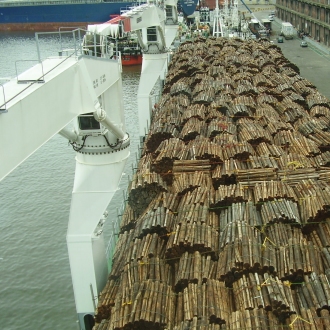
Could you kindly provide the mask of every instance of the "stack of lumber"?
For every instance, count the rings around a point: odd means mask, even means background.
[[[160,329],[164,330],[233,329],[237,330],[292,329],[326,330],[330,328],[330,135],[330,102],[309,82],[299,75],[299,69],[285,58],[278,47],[265,40],[258,42],[233,39],[209,38],[184,43],[174,55],[170,65],[161,100],[157,103],[138,167],[128,191],[128,204],[122,216],[122,221],[108,282],[98,298],[94,330]]]

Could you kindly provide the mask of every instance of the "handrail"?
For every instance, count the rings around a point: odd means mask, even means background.
[[[22,80],[19,80],[18,77],[19,76],[17,67],[17,63],[20,62],[37,62],[41,64],[41,66],[42,76],[36,80],[33,81],[36,82],[44,82],[44,74],[43,65],[39,58],[38,60],[19,60],[15,61],[15,65],[16,77],[17,83],[28,82],[26,81]],[[32,81],[28,81],[29,82],[31,82]]]
[[[7,105],[5,97],[5,92],[3,84],[0,84],[1,88],[2,87],[4,102],[1,106],[0,104],[0,114],[3,113],[4,113],[8,112],[7,107]],[[6,78],[0,78],[0,80],[9,80]]]

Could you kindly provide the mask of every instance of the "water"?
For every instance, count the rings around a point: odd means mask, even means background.
[[[75,155],[72,149],[63,138],[57,135],[43,146],[0,183],[0,330],[59,329],[77,330],[76,315],[66,242],[66,234],[74,175]],[[34,35],[27,33],[1,33],[0,38],[0,77],[15,76],[15,61],[19,59],[33,60],[37,58]],[[124,178],[121,184],[122,189],[126,186],[138,145],[137,104],[136,98],[139,78],[139,68],[124,68],[123,77],[124,101],[126,113],[126,126],[131,138],[131,156],[126,166]],[[59,39],[54,36],[48,36],[41,39],[41,53],[43,58],[52,54],[59,49]],[[106,237],[109,237],[110,222],[116,217],[116,210],[122,203],[122,191],[118,191],[108,209],[109,216],[105,229]],[[34,62],[18,62],[17,67],[19,72],[25,69]]]

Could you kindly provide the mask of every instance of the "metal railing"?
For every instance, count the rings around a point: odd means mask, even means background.
[[[0,114],[3,113],[4,113],[8,112],[7,107],[5,95],[5,92],[3,84],[0,84],[0,87],[1,85],[4,101],[5,102],[1,105],[0,106]],[[8,80],[5,78],[0,78],[0,80]]]

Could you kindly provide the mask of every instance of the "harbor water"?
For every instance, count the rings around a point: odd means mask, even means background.
[[[78,329],[66,242],[66,237],[75,167],[75,153],[65,139],[56,135],[31,156],[0,183],[0,330],[36,330]],[[131,157],[127,164],[120,188],[108,208],[109,215],[105,228],[105,236],[109,239],[109,231],[123,201],[123,191],[127,185],[128,178],[132,173],[132,165],[135,161],[139,140],[137,122],[137,93],[140,71],[140,67],[123,68],[123,85],[126,125],[131,138]],[[4,82],[3,78],[16,76],[15,62],[19,73],[33,64],[37,57],[36,43],[33,33],[1,33],[0,41],[0,83]],[[40,38],[40,47],[42,58],[52,55],[56,55],[61,43],[69,42],[69,40],[59,40],[58,36],[48,35]],[[39,129],[37,125],[30,130]],[[15,134],[14,126],[11,134]]]

